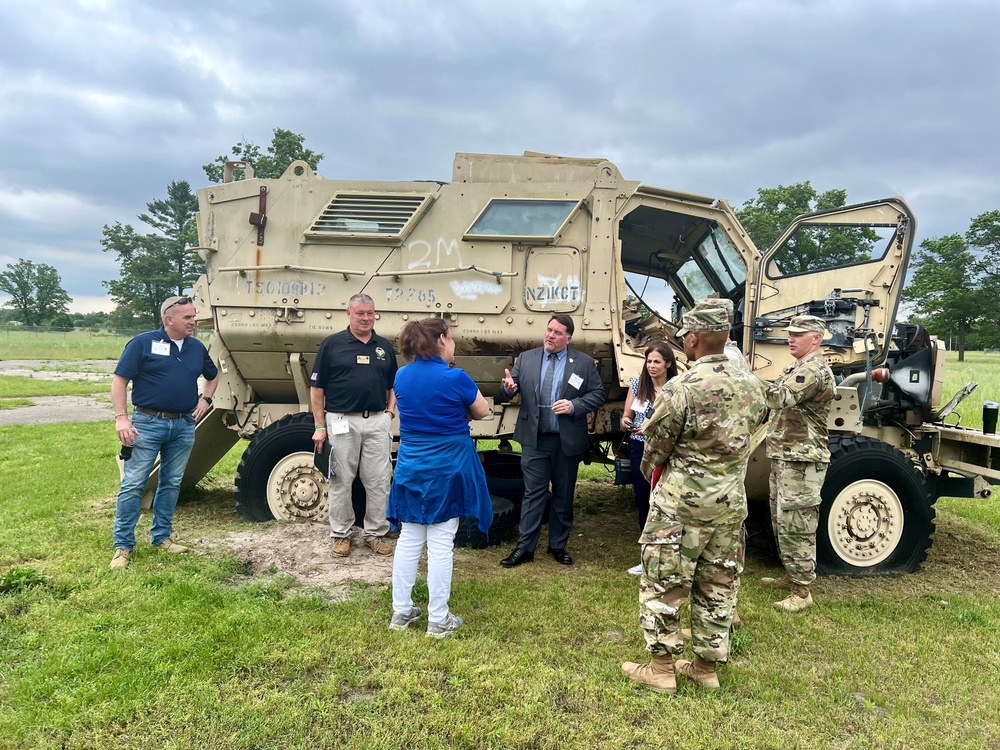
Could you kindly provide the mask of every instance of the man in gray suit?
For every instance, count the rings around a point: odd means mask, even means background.
[[[574,330],[573,320],[567,315],[557,314],[548,321],[542,347],[523,352],[517,359],[512,370],[505,370],[499,400],[507,401],[520,391],[521,406],[513,437],[522,447],[521,465],[525,484],[525,492],[520,521],[520,538],[517,546],[500,564],[509,569],[532,560],[539,538],[544,510],[551,497],[548,552],[560,564],[571,565],[573,560],[565,548],[573,523],[573,500],[579,462],[589,443],[587,415],[600,407],[607,398],[592,357],[568,347]]]

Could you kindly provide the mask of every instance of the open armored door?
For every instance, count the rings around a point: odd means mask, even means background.
[[[751,339],[751,361],[755,372],[766,379],[775,378],[790,361],[784,329],[793,315],[806,314],[817,315],[827,321],[829,332],[824,340],[824,353],[835,370],[862,370],[869,356],[874,365],[885,360],[917,225],[908,204],[897,197],[797,217],[764,254],[754,293]]]

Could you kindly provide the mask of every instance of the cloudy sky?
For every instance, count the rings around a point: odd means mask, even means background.
[[[101,282],[118,276],[114,258],[100,250],[101,226],[119,221],[146,230],[135,217],[175,179],[199,188],[209,183],[201,167],[244,138],[265,146],[278,126],[305,135],[305,145],[325,155],[318,172],[330,179],[449,179],[455,151],[520,153],[526,150],[612,159],[628,180],[727,199],[738,207],[760,188],[811,180],[816,189],[845,188],[852,203],[902,194],[918,215],[918,240],[967,230],[971,217],[1000,207],[1000,2],[996,0],[441,0],[197,0],[0,0],[0,269],[22,257],[56,267],[77,311],[111,308]]]

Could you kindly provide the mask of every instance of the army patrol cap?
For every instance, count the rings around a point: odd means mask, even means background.
[[[824,334],[827,330],[826,325],[823,319],[812,315],[799,315],[792,318],[790,324],[786,327],[786,331],[793,333],[807,333],[807,332]]]
[[[728,310],[723,300],[711,298],[707,298],[698,301],[694,307],[682,316],[682,322],[683,328],[677,332],[676,337],[682,339],[688,332],[728,331],[731,327],[731,315],[732,303],[729,302]]]

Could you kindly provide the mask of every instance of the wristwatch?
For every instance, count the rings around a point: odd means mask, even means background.
[[[212,398],[208,396],[202,395],[200,398],[206,401],[210,407],[214,403]]]

